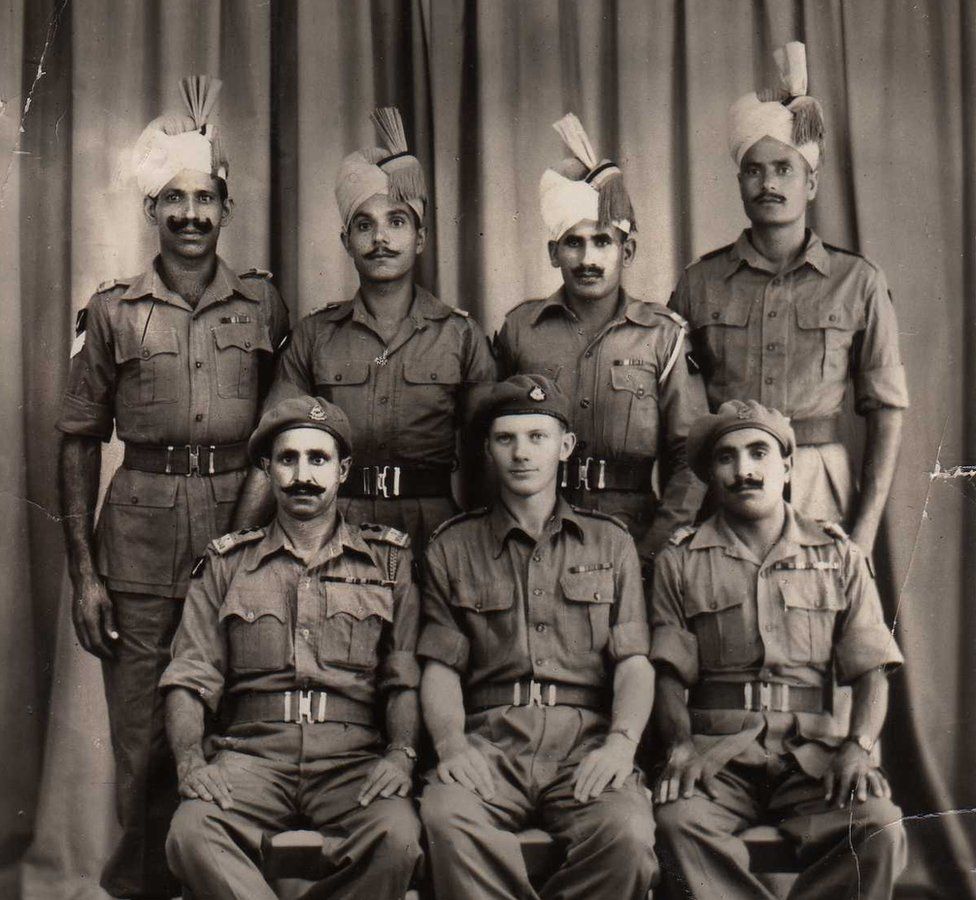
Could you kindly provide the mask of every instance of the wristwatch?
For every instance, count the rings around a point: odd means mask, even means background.
[[[403,752],[410,760],[415,762],[417,759],[417,754],[414,748],[408,745],[396,745],[390,744],[385,751],[387,753],[398,751]]]
[[[869,754],[872,752],[876,742],[864,734],[850,734],[846,739],[846,741],[853,742],[862,749],[865,753]]]

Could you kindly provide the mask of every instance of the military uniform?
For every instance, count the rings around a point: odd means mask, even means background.
[[[855,487],[848,451],[842,443],[841,415],[848,384],[853,382],[854,408],[860,414],[883,408],[900,409],[908,407],[905,373],[900,360],[896,317],[882,271],[861,256],[824,243],[811,231],[802,254],[783,274],[756,250],[744,230],[735,243],[703,256],[684,271],[669,305],[690,323],[695,356],[702,368],[711,409],[730,399],[756,399],[766,407],[778,409],[791,419],[798,442],[791,487],[791,503],[812,518],[848,522],[852,509]]]
[[[113,747],[117,765],[117,806],[124,834],[102,882],[119,896],[140,895],[142,890],[156,891],[169,882],[162,846],[175,801],[175,778],[165,742],[161,701],[155,700],[157,682],[168,660],[168,647],[178,622],[192,564],[213,536],[226,531],[248,463],[246,443],[258,415],[262,382],[269,384],[273,350],[288,333],[288,314],[267,272],[252,270],[239,277],[219,258],[216,274],[194,309],[165,285],[155,265],[141,275],[104,284],[81,314],[68,382],[57,427],[65,434],[109,440],[114,428],[125,445],[125,459],[109,484],[95,535],[96,566],[113,599],[119,634],[114,657],[104,665]]]
[[[495,342],[502,377],[517,373],[541,373],[557,383],[571,399],[572,429],[578,437],[577,450],[565,470],[563,487],[571,501],[600,509],[624,520],[636,538],[642,559],[651,559],[674,529],[693,520],[704,491],[685,464],[684,443],[690,423],[707,410],[703,384],[685,341],[686,325],[682,318],[658,304],[635,300],[621,291],[620,304],[612,319],[589,344],[561,289],[547,298],[523,302],[508,314]],[[651,481],[655,459],[660,459],[663,490],[658,501]]]
[[[698,789],[693,797],[659,805],[656,811],[665,881],[677,897],[773,898],[749,871],[745,846],[736,834],[753,823],[771,821],[796,842],[804,869],[791,893],[791,899],[847,895],[855,882],[863,898],[886,898],[905,863],[905,838],[899,809],[888,799],[873,797],[846,810],[827,807],[822,777],[846,735],[826,710],[832,669],[839,683],[848,684],[874,668],[899,666],[903,658],[884,620],[873,576],[861,551],[836,528],[809,520],[787,506],[784,533],[764,560],[755,559],[718,512],[699,527],[681,529],[658,559],[654,577],[652,662],[668,667],[687,688],[694,745],[720,768],[714,800]]]
[[[638,770],[619,791],[608,790],[585,804],[574,800],[572,778],[578,763],[606,740],[614,662],[648,653],[649,639],[638,558],[632,541],[622,526],[603,514],[576,509],[561,499],[538,542],[526,535],[502,505],[458,517],[443,526],[431,540],[425,562],[424,623],[417,654],[459,671],[465,695],[466,729],[494,771],[495,796],[489,802],[457,784],[444,784],[431,774],[421,800],[421,815],[427,831],[435,891],[442,897],[533,897],[514,831],[538,822],[566,850],[566,861],[542,889],[543,897],[585,897],[644,898],[656,870],[651,811]]]
[[[330,304],[306,317],[296,328],[281,363],[269,402],[296,392],[324,397],[344,410],[351,420],[357,461],[340,492],[340,509],[350,521],[380,521],[408,532],[416,546],[423,546],[432,530],[458,510],[451,496],[451,474],[457,460],[457,431],[463,420],[468,391],[473,384],[495,381],[495,365],[480,327],[464,312],[440,301],[418,286],[410,312],[389,344],[384,342],[359,293],[350,301]]]
[[[197,693],[211,713],[220,713],[220,736],[210,739],[209,758],[224,770],[232,790],[233,808],[224,811],[214,802],[184,799],[174,818],[167,847],[172,868],[196,896],[276,898],[257,867],[262,835],[287,829],[302,820],[339,838],[334,872],[318,886],[328,897],[402,897],[420,857],[419,824],[410,799],[378,798],[362,808],[357,799],[364,780],[383,754],[384,742],[378,723],[389,691],[417,689],[419,671],[415,656],[420,601],[411,578],[409,539],[405,534],[380,525],[351,525],[340,518],[333,538],[308,560],[294,549],[277,523],[224,536],[210,545],[199,579],[193,581],[173,647],[173,658],[161,681],[162,690],[181,687]]]

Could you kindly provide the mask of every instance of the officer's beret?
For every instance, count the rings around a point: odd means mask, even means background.
[[[506,415],[531,414],[542,414],[555,417],[569,427],[569,401],[557,385],[542,375],[534,374],[519,374],[497,383],[480,387],[473,398],[472,420],[476,426],[486,428],[496,418]]]
[[[795,436],[788,419],[779,410],[766,408],[754,400],[731,400],[722,404],[716,413],[701,416],[690,427],[686,445],[688,464],[700,479],[707,482],[710,478],[711,459],[713,447],[721,437],[733,431],[750,428],[762,430],[776,438],[787,456],[792,455],[795,448]]]
[[[339,443],[342,456],[352,455],[351,426],[345,413],[337,406],[319,397],[299,396],[281,400],[266,409],[248,443],[248,450],[252,462],[257,466],[263,457],[269,457],[273,440],[281,432],[295,428],[314,428],[331,434]]]

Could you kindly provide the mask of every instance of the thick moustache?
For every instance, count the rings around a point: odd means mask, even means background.
[[[392,258],[400,255],[398,252],[383,248],[378,248],[366,254],[366,259]]]
[[[173,217],[169,217],[166,223],[170,231],[174,233],[193,233],[206,234],[213,230],[213,223],[208,220],[190,219],[180,219]]]
[[[784,203],[786,198],[779,195],[768,193],[763,193],[756,198],[755,202],[759,203],[768,202]]]
[[[295,483],[284,488],[284,492],[290,496],[297,495],[302,495],[306,494],[317,495],[324,493],[325,489],[319,485],[307,483]]]
[[[738,492],[750,489],[762,489],[764,483],[760,480],[750,479],[743,479],[741,480],[737,480],[727,485],[727,490],[734,492]]]

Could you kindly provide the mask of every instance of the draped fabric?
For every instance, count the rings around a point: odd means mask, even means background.
[[[859,250],[884,268],[893,290],[913,402],[877,559],[888,614],[895,622],[908,665],[894,680],[884,752],[912,844],[906,896],[976,896],[972,881],[976,783],[970,769],[976,732],[974,482],[960,466],[976,462],[974,235],[976,227],[976,14],[970,0],[532,0],[467,0],[252,2],[245,0],[10,0],[0,5],[0,283],[2,383],[0,581],[0,874],[23,861],[24,897],[50,899],[100,897],[98,873],[114,834],[111,757],[99,667],[74,641],[57,507],[55,418],[65,379],[74,315],[101,281],[142,271],[155,248],[136,189],[119,179],[122,152],[158,112],[179,109],[178,78],[199,71],[224,79],[218,115],[228,147],[235,216],[222,237],[221,252],[236,268],[269,267],[296,321],[316,306],[351,295],[356,279],[341,246],[332,186],[338,162],[351,149],[374,141],[367,114],[375,104],[398,104],[433,190],[432,236],[418,279],[446,301],[471,311],[491,332],[517,301],[553,291],[559,278],[548,262],[536,195],[540,173],[565,153],[549,125],[568,110],[579,114],[599,150],[622,164],[639,220],[638,257],[625,282],[636,296],[665,302],[683,266],[700,254],[735,239],[744,221],[724,131],[729,102],[774,78],[771,49],[793,38],[807,42],[811,94],[823,100],[828,121],[827,160],[811,222],[826,241]],[[105,474],[119,461],[115,447],[105,455]]]

